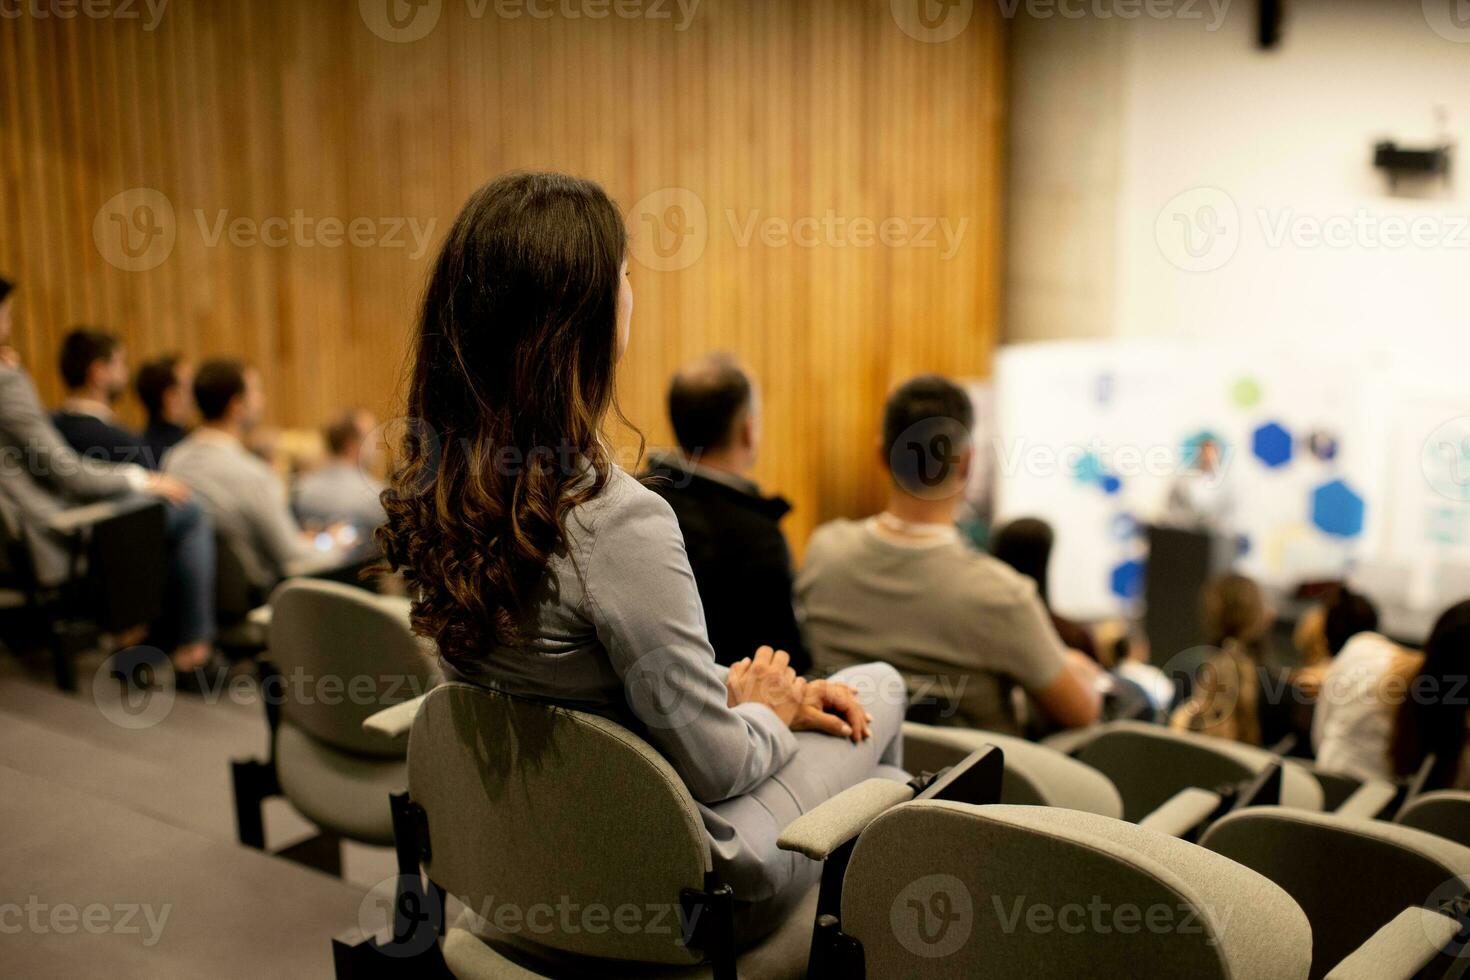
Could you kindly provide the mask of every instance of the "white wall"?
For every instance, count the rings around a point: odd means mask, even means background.
[[[1289,0],[1284,39],[1277,49],[1262,52],[1254,44],[1255,3],[1233,0],[1217,30],[1207,30],[1208,19],[1021,17],[1014,30],[1008,337],[1153,336],[1220,339],[1279,338],[1359,349],[1388,346],[1436,355],[1470,353],[1470,163],[1462,154],[1454,183],[1401,187],[1395,194],[1371,164],[1372,144],[1383,137],[1417,145],[1449,138],[1470,153],[1470,22],[1453,42],[1430,27],[1436,0]],[[1192,223],[1200,246],[1201,205],[1214,205],[1225,233],[1196,260],[1184,253],[1181,218]],[[1416,229],[1430,244],[1376,245],[1367,237],[1393,233],[1396,221],[1402,234]],[[1117,104],[1083,117],[1081,92],[1116,94]],[[1347,233],[1343,245],[1311,244],[1313,227]]]

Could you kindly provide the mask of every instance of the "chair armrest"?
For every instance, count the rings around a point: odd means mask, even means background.
[[[1414,907],[1403,911],[1339,963],[1326,976],[1326,980],[1409,980],[1434,959],[1457,935],[1459,924],[1455,919],[1429,909]]]
[[[1397,794],[1397,786],[1385,780],[1370,779],[1362,784],[1340,804],[1334,814],[1369,819],[1378,817],[1395,798]]]
[[[818,861],[823,860],[834,850],[859,834],[873,820],[887,810],[912,798],[913,790],[909,785],[888,779],[871,778],[846,789],[795,820],[784,829],[777,842],[780,849],[798,852]]]
[[[409,731],[420,706],[427,694],[390,706],[371,715],[361,723],[364,731],[395,739],[405,736]]]
[[[129,501],[126,506],[117,501],[102,501],[91,504],[67,509],[52,515],[46,525],[51,531],[64,535],[71,535],[83,528],[100,522],[137,506],[136,501]]]
[[[1222,802],[1222,797],[1214,792],[1195,787],[1182,789],[1159,807],[1139,821],[1139,826],[1175,837],[1182,837],[1196,828],[1216,811]]]

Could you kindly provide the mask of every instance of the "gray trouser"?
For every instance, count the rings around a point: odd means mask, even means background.
[[[829,678],[852,686],[873,718],[870,737],[862,743],[814,732],[797,732],[799,751],[787,765],[745,795],[710,806],[700,806],[711,841],[714,868],[721,881],[731,886],[737,899],[737,932],[743,945],[758,939],[780,923],[820,879],[821,864],[798,854],[777,849],[776,841],[786,825],[838,793],[866,779],[877,777],[907,780],[909,775],[902,770],[902,728],[907,692],[902,677],[888,664],[872,663],[845,668]]]

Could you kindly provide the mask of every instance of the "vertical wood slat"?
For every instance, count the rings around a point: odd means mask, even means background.
[[[0,22],[0,275],[19,280],[18,343],[48,400],[60,395],[54,364],[59,337],[76,322],[99,322],[125,336],[134,360],[164,350],[245,355],[265,367],[275,424],[317,426],[336,405],[359,404],[393,415],[415,308],[435,248],[470,190],[509,168],[560,169],[598,179],[625,209],[658,188],[687,187],[705,204],[708,237],[702,259],[666,273],[632,264],[637,301],[633,345],[619,377],[623,407],[656,446],[670,442],[663,387],[680,360],[713,349],[733,349],[763,382],[766,432],[759,479],[798,505],[787,526],[797,550],[816,522],[877,507],[882,493],[873,455],[880,403],[889,387],[917,370],[986,374],[997,331],[1005,29],[993,5],[976,4],[971,25],[948,43],[923,44],[900,31],[887,0],[703,0],[685,31],[671,19],[607,17],[497,17],[495,5],[443,0],[439,24],[421,41],[394,44],[371,33],[352,1],[253,0],[248,5],[172,0],[154,32],[139,21],[21,17]],[[788,222],[831,211],[844,220],[941,217],[970,223],[958,253],[825,242],[813,248],[736,241],[751,215]],[[290,218],[297,209],[310,218],[433,221],[433,245],[416,258],[406,228],[401,249],[292,241],[282,248],[205,242],[222,210],[232,219]],[[134,186],[158,189],[174,206],[176,246],[159,267],[134,273],[114,266],[93,245],[93,219],[106,200]],[[640,9],[679,12],[677,4],[649,1]]]

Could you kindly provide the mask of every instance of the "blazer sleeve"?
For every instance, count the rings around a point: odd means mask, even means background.
[[[748,703],[731,708],[727,706],[726,670],[717,666],[707,635],[700,599],[675,516],[666,501],[640,485],[620,483],[616,477],[604,492],[617,495],[596,529],[583,571],[587,613],[621,680],[630,710],[645,725],[645,735],[673,765],[696,800],[709,804],[744,794],[785,765],[797,752],[796,738],[766,705]]]
[[[19,455],[6,464],[27,467],[32,478],[56,492],[79,500],[92,500],[116,495],[139,488],[145,476],[141,468],[117,465],[78,455],[63,438],[44,411],[33,383],[24,371],[0,368],[0,427],[4,433],[3,443],[7,452]]]

